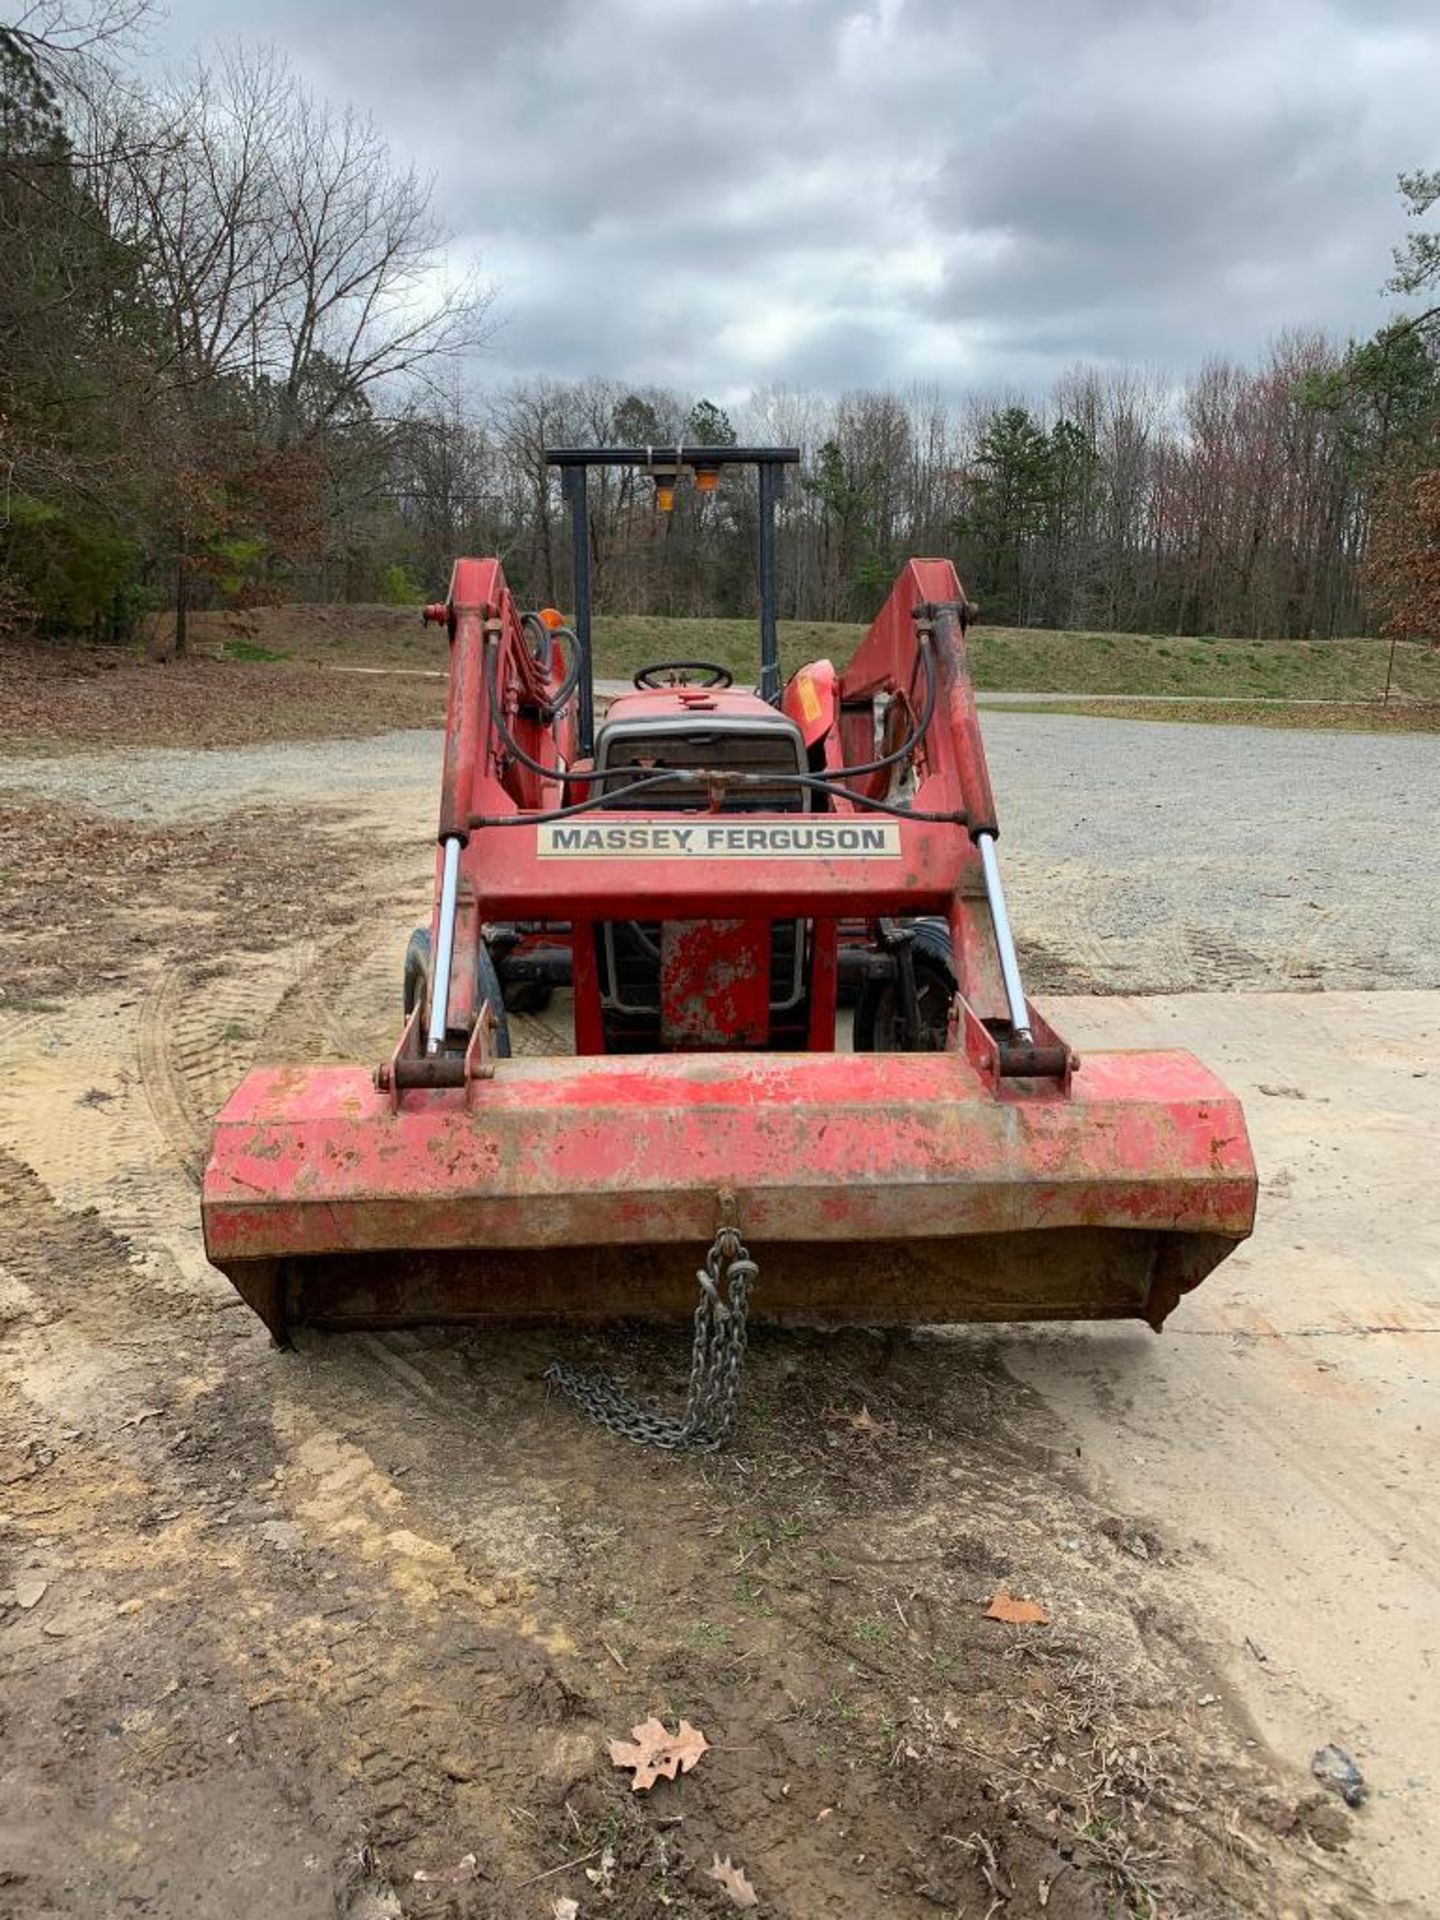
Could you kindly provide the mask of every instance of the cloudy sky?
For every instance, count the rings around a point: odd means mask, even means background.
[[[952,392],[1008,386],[1037,393],[1074,361],[1133,361],[1179,373],[1215,352],[1249,357],[1287,325],[1368,332],[1395,306],[1378,293],[1404,223],[1394,184],[1399,169],[1440,166],[1440,0],[710,0],[246,0],[170,0],[158,51],[184,53],[234,35],[277,42],[318,92],[372,111],[398,152],[433,170],[459,258],[475,257],[497,289],[503,326],[486,357],[485,378],[533,372],[671,384],[727,402],[769,382],[820,389],[933,382]]]

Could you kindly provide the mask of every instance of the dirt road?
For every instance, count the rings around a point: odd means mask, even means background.
[[[426,897],[434,740],[395,738],[358,747],[347,820],[326,749],[117,758],[16,817],[15,846],[53,847],[55,807],[106,808],[106,884],[21,880],[0,946],[0,1400],[0,1913],[76,1915],[552,1915],[557,1896],[591,1916],[734,1911],[706,1870],[716,1853],[742,1863],[774,1914],[1352,1914],[1430,1897],[1437,1835],[1436,1534],[1419,1495],[1434,1480],[1435,1222],[1404,1212],[1432,1142],[1440,997],[1428,993],[1054,1002],[1077,1042],[1162,1031],[1195,1043],[1245,1094],[1267,1188],[1260,1232],[1165,1335],[1020,1331],[757,1340],[744,1446],[720,1460],[658,1460],[585,1427],[539,1381],[547,1356],[617,1359],[611,1339],[425,1335],[322,1340],[277,1355],[201,1257],[193,1191],[209,1117],[251,1059],[377,1057],[394,1030],[397,954]],[[1104,891],[1055,847],[1028,851],[1009,733],[992,725],[1017,907],[1034,959],[1056,872],[1074,900]],[[692,1776],[635,1796],[604,1747],[650,1713],[687,1716],[713,1744]],[[1372,964],[1376,927],[1409,965],[1404,917],[1355,903],[1319,834],[1305,888],[1331,911],[1326,968]],[[1205,936],[1245,922],[1262,965],[1283,965],[1287,923],[1233,897],[1287,863],[1262,845],[1238,884],[1187,875],[1186,923]],[[1354,1821],[1307,1776],[1310,1751],[1335,1738],[1357,1753],[1375,1796]],[[660,1335],[621,1342],[618,1363],[648,1390],[672,1390],[683,1356]],[[1006,1628],[982,1617],[998,1585],[1043,1600],[1050,1628]],[[1086,972],[1098,951],[1049,939],[1053,982]],[[70,936],[34,959],[45,910]],[[219,794],[228,819],[203,842],[208,804]]]

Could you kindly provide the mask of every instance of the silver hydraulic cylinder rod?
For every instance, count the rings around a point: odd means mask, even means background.
[[[448,1024],[448,996],[453,953],[461,842],[457,836],[444,840],[444,849],[438,934],[432,969],[427,1053],[436,1055],[443,1046]]]
[[[1030,1044],[1033,1039],[1020,976],[1017,957],[1005,902],[993,835],[981,831],[975,838],[979,851],[1013,1037],[1019,1043]]]

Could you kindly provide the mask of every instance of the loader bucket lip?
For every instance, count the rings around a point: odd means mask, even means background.
[[[201,1195],[207,1253],[219,1268],[328,1255],[705,1244],[715,1231],[719,1191],[732,1190],[750,1243],[945,1240],[1078,1229],[1202,1236],[1221,1245],[1245,1238],[1253,1223],[1256,1177],[1240,1104],[1201,1063],[1181,1051],[1089,1055],[1067,1093],[1035,1083],[991,1085],[963,1055],[724,1054],[506,1060],[474,1093],[409,1092],[396,1112],[361,1069],[346,1067],[255,1069],[219,1116]]]

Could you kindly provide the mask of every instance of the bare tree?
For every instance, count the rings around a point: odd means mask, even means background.
[[[196,61],[143,98],[118,88],[99,90],[87,101],[87,183],[109,229],[138,263],[139,297],[162,321],[167,344],[151,365],[150,459],[171,478],[161,491],[170,504],[178,646],[183,648],[188,574],[216,494],[213,477],[229,463],[256,467],[246,436],[294,453],[307,470],[335,432],[353,454],[357,418],[413,411],[413,390],[488,338],[492,295],[473,273],[449,274],[430,181],[394,161],[372,121],[317,101],[273,50],[239,50],[210,65]]]
[[[471,272],[452,277],[445,269],[446,234],[433,208],[433,182],[395,163],[374,122],[348,109],[337,113],[304,88],[275,51],[226,53],[214,68],[197,61],[137,107],[115,99],[97,102],[94,189],[116,232],[144,250],[155,304],[170,320],[173,377],[202,383],[233,375],[282,388],[300,430],[313,429],[377,383],[431,371],[437,362],[477,350],[491,334],[492,292]]]
[[[129,39],[143,20],[153,11],[152,0],[87,0],[36,0],[21,8],[14,21],[0,24],[0,42],[7,41],[27,53],[53,76],[67,62]]]

